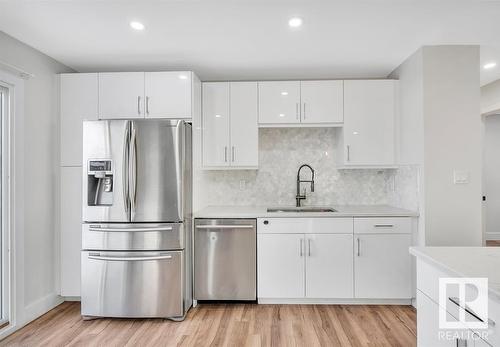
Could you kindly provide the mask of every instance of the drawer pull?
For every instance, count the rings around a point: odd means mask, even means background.
[[[395,226],[392,224],[375,224],[374,227],[377,228],[392,228]]]
[[[131,228],[108,228],[104,227],[104,228],[94,226],[90,226],[88,231],[97,232],[140,232],[161,231],[171,231],[174,229],[171,227],[163,227]]]
[[[484,320],[478,316],[475,312],[466,305],[463,308],[460,304],[459,298],[455,297],[449,297],[449,300],[454,304],[481,322],[485,323],[484,322]],[[488,325],[491,326],[495,326],[495,322],[490,319],[488,319]]]

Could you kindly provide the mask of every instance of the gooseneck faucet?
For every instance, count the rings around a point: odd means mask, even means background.
[[[296,207],[301,207],[301,200],[305,200],[306,199],[305,190],[303,195],[300,194],[300,185],[302,182],[311,184],[311,192],[314,192],[314,178],[315,172],[313,168],[309,165],[308,164],[304,164],[299,167],[297,174],[297,181],[296,186],[297,184],[296,201]],[[306,167],[310,169],[311,173],[311,180],[301,180],[300,177],[300,173],[302,168],[303,168]]]

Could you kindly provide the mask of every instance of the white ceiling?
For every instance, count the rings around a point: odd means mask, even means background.
[[[500,1],[461,0],[392,0],[352,1],[288,0],[202,0],[172,0],[168,1],[138,0],[120,1],[72,0],[44,1],[0,0],[0,30],[24,42],[79,71],[153,70],[158,69],[194,69],[203,80],[299,78],[384,77],[422,45],[447,44],[479,44],[482,49],[482,62],[497,60],[499,67],[482,72],[482,85],[500,78]],[[293,14],[302,17],[305,23],[300,30],[291,30],[286,23]],[[135,32],[128,26],[131,20],[141,21],[147,26],[143,32]]]

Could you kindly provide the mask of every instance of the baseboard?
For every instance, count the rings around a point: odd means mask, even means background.
[[[486,240],[500,240],[500,233],[490,232],[491,233],[486,233]]]
[[[292,298],[258,298],[258,304],[304,304],[327,305],[335,304],[350,305],[412,305],[412,299],[328,299]]]
[[[81,297],[79,296],[67,296],[62,298],[64,299],[62,300],[66,301],[77,302],[81,301]]]
[[[22,325],[25,325],[30,322],[37,318],[46,313],[63,302],[64,302],[64,299],[58,295],[52,293],[44,297],[39,299],[25,307],[24,322],[22,322]]]

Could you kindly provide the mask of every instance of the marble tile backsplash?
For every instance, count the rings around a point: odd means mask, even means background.
[[[403,186],[408,182],[413,182],[411,169],[397,181],[397,171],[391,170],[382,171],[376,170],[336,170],[335,159],[337,147],[337,130],[333,128],[261,128],[259,132],[259,170],[245,170],[197,171],[195,175],[199,188],[198,201],[200,207],[211,205],[295,205],[297,168],[306,162],[315,169],[315,192],[311,193],[309,184],[303,183],[302,188],[307,190],[304,205],[363,204],[394,204],[399,202],[395,189],[399,189],[399,183]],[[307,179],[310,174],[309,170],[303,169],[303,178]],[[409,191],[407,195],[411,196],[414,189],[403,187]],[[411,201],[405,203],[411,206]]]

